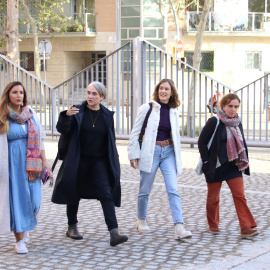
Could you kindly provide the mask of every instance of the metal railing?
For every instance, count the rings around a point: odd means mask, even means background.
[[[228,15],[224,21],[224,18],[218,18],[214,11],[209,13],[205,29],[205,31],[212,32],[235,31],[270,31],[270,13],[262,13],[248,12],[245,17],[244,13],[239,23],[228,22]],[[202,12],[188,11],[186,15],[186,27],[187,31],[197,31],[199,24],[201,18]]]
[[[174,80],[182,102],[180,108],[180,131],[183,143],[195,144],[201,131],[207,120],[219,110],[218,104],[221,96],[234,90],[173,56],[148,42],[137,37],[120,48],[79,72],[72,77],[55,87],[43,83],[28,72],[19,67],[15,66],[21,75],[19,79],[25,82],[30,93],[31,106],[45,108],[45,114],[39,113],[45,129],[51,130],[52,134],[56,134],[55,126],[60,112],[68,108],[73,104],[79,104],[86,99],[86,93],[87,87],[91,81],[100,81],[107,87],[107,96],[103,103],[106,107],[115,112],[115,124],[116,134],[118,138],[128,139],[136,117],[138,107],[151,99],[156,84],[163,78],[169,78]],[[241,117],[249,145],[270,147],[269,135],[269,110],[263,97],[264,84],[268,86],[268,75],[238,90],[238,94],[241,99]],[[2,63],[0,82],[0,92],[8,81],[7,78],[12,78],[17,71],[11,76],[8,59],[0,55]],[[44,88],[46,95],[39,106],[39,100],[42,95],[38,93]],[[217,97],[217,107],[206,105],[212,104],[215,93]],[[31,76],[33,82],[29,85],[30,79],[26,79],[22,76]],[[269,96],[269,91],[266,87],[265,93]]]
[[[84,69],[54,88],[53,97],[53,104],[55,104],[55,113],[53,116],[53,127],[55,127],[58,115],[61,111],[66,109],[73,104],[79,104],[86,99],[86,93],[87,87],[91,81],[100,81],[106,86],[107,92],[107,96],[103,103],[103,105],[116,112],[115,118],[115,128],[118,135],[130,134],[132,126],[132,84],[133,76],[132,71],[133,67],[132,50],[132,43],[130,42],[117,50]]]
[[[53,113],[52,108],[52,93],[53,87],[35,76],[31,73],[27,71],[11,61],[7,58],[0,53],[0,96],[8,83],[14,81],[20,81],[24,85],[27,92],[28,101],[30,106],[36,111],[43,126],[45,130],[52,130],[52,117]]]
[[[270,73],[260,78],[241,88],[235,92],[241,99],[241,105],[239,113],[241,117],[242,123],[244,127],[247,141],[258,142],[269,142],[270,124]]]
[[[180,109],[180,130],[183,142],[190,142],[197,143],[197,138],[208,118],[214,114],[214,108],[212,107],[208,110],[207,105],[215,93],[215,92],[225,94],[234,90],[227,86],[194,68],[186,63],[146,41],[138,38],[133,41],[134,51],[134,55],[138,51],[141,55],[137,56],[141,62],[134,62],[134,74],[136,67],[139,75],[134,82],[134,101],[139,100],[138,105],[149,101],[154,91],[155,86],[162,78],[169,78],[174,81],[179,93],[180,98],[182,102]],[[136,106],[134,105],[133,111],[136,112],[137,110]]]

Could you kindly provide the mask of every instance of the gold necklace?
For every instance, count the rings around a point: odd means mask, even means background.
[[[90,114],[93,126],[94,127],[96,126],[94,125],[96,121],[100,111],[99,109],[96,117],[94,121],[93,120],[91,112],[91,108],[90,110]]]

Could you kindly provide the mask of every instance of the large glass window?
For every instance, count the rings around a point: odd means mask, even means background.
[[[204,0],[200,0],[196,1],[192,0],[185,0],[185,6],[188,11],[202,11],[204,6]]]
[[[261,12],[265,13],[265,12],[269,13],[270,11],[270,0],[249,0],[249,12]]]

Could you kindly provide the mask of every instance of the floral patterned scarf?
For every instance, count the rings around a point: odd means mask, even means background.
[[[14,121],[21,125],[26,123],[27,121],[28,127],[28,139],[27,148],[26,169],[27,173],[30,181],[34,181],[40,177],[40,174],[42,170],[41,158],[40,157],[39,142],[38,133],[36,129],[35,125],[32,119],[33,114],[29,107],[23,107],[20,115],[17,115],[13,109],[9,115],[9,118]]]
[[[250,166],[249,165],[249,164],[245,148],[244,143],[243,137],[239,128],[240,118],[239,120],[238,114],[233,118],[228,118],[223,110],[220,110],[218,114],[217,114],[221,121],[225,124],[227,135],[227,153],[229,162],[234,160],[235,161],[235,165],[238,167],[239,171],[243,171]]]

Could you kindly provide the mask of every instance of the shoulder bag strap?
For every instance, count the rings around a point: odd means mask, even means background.
[[[139,141],[140,148],[141,148],[144,134],[145,134],[145,130],[147,125],[148,119],[151,113],[153,105],[151,104],[153,103],[149,103],[150,108],[149,109],[144,120],[141,131],[139,137],[138,141]]]
[[[216,132],[217,128],[219,124],[220,119],[219,118],[218,116],[214,116],[217,118],[217,122],[214,132],[207,145],[208,151],[210,149],[214,136]]]

